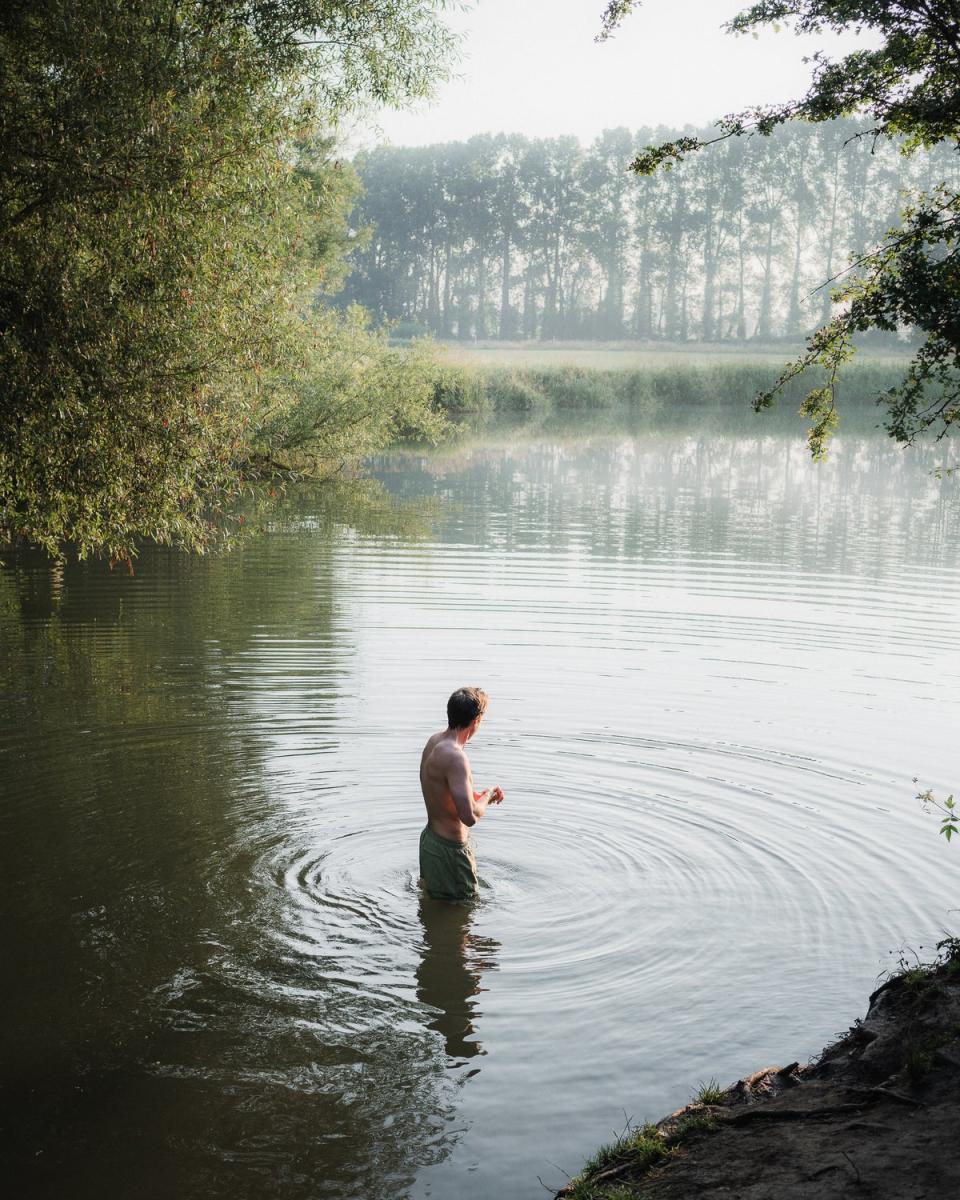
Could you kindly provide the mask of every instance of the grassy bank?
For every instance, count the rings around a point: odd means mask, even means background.
[[[681,408],[695,410],[723,406],[747,406],[758,392],[770,386],[783,363],[734,360],[704,363],[689,361],[615,369],[601,369],[572,365],[480,368],[466,364],[445,364],[439,370],[435,386],[435,405],[447,414],[593,410],[624,408],[654,416]],[[836,391],[839,406],[872,406],[879,395],[897,384],[902,377],[904,364],[893,359],[856,362],[847,369]],[[809,371],[786,386],[780,403],[794,412],[808,391],[822,381],[819,373]]]

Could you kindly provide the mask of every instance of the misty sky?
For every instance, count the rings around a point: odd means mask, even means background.
[[[576,135],[586,142],[603,129],[619,126],[706,124],[722,114],[753,104],[787,99],[800,94],[810,73],[801,58],[820,45],[836,54],[857,44],[854,38],[800,39],[787,30],[738,39],[722,32],[719,26],[747,5],[736,0],[647,0],[626,21],[613,41],[594,44],[605,0],[478,0],[464,11],[449,13],[448,24],[465,34],[458,78],[442,88],[435,106],[415,112],[385,113],[379,118],[380,136],[370,131],[362,140],[386,140],[401,146],[460,140],[481,132],[519,132],[534,136]]]

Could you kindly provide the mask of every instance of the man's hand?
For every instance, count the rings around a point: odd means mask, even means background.
[[[484,801],[488,804],[500,804],[505,796],[500,786],[495,787],[479,792],[473,792],[475,801]]]

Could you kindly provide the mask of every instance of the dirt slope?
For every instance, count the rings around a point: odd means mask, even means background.
[[[910,972],[887,983],[871,996],[868,1013],[810,1067],[767,1068],[727,1089],[720,1104],[687,1106],[658,1123],[652,1135],[662,1137],[665,1154],[652,1168],[626,1138],[622,1152],[607,1156],[602,1168],[562,1189],[558,1196],[576,1200],[644,1198],[651,1200],[884,1200],[960,1200],[960,957],[955,956],[932,970]]]

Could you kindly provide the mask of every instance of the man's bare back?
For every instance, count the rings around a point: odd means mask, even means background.
[[[420,763],[420,780],[430,828],[439,836],[463,843],[470,837],[468,831],[484,813],[489,804],[500,804],[504,796],[499,786],[474,793],[471,767],[463,745],[470,735],[461,741],[464,730],[447,729],[431,736],[425,746]]]
[[[421,879],[430,895],[443,900],[465,900],[476,895],[478,880],[475,859],[469,841],[469,830],[483,815],[489,805],[502,803],[503,794],[499,786],[475,793],[465,745],[478,730],[487,706],[487,698],[480,688],[461,688],[451,696],[447,706],[448,728],[429,737],[421,756],[420,782],[429,822],[421,835],[420,846]]]

